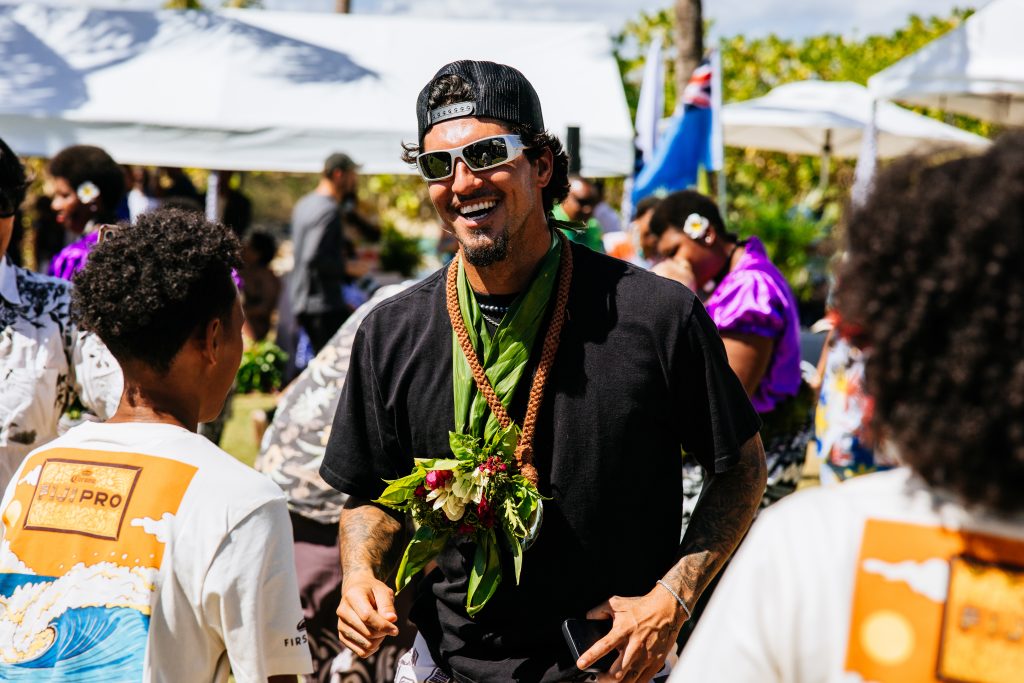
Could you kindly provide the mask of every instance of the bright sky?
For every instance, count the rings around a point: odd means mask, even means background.
[[[825,32],[838,32],[857,35],[888,32],[901,25],[910,14],[946,15],[956,6],[983,6],[988,0],[704,0],[704,14],[713,20],[715,33],[726,36],[742,33],[753,36],[774,32],[785,37],[796,37]],[[615,32],[642,10],[654,10],[671,5],[670,0],[350,0],[354,13],[431,15],[436,16],[540,20],[589,20],[602,22]],[[278,10],[333,11],[335,0],[262,0],[265,8]],[[54,4],[89,6],[150,8],[159,7],[163,0],[49,0]],[[220,0],[203,0],[208,7],[220,4]]]

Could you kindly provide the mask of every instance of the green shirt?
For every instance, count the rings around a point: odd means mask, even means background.
[[[599,223],[596,219],[590,218],[587,222],[586,231],[562,230],[569,240],[588,247],[593,250],[599,253],[605,253],[603,242],[603,233]],[[557,204],[552,211],[553,217],[557,220],[569,222],[570,220],[563,208]]]

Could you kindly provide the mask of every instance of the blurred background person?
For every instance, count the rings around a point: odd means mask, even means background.
[[[4,487],[26,454],[56,437],[60,418],[76,399],[100,419],[108,418],[116,408],[122,392],[122,376],[118,364],[95,336],[80,333],[70,319],[70,284],[64,281],[32,272],[13,263],[7,253],[17,208],[21,205],[28,182],[19,159],[0,138],[0,379],[0,488]]]
[[[71,235],[73,241],[61,250],[51,261],[49,275],[70,281],[75,273],[83,268],[89,252],[96,243],[98,225],[118,222],[117,210],[125,192],[124,172],[102,148],[88,145],[74,145],[59,152],[49,163],[48,170],[53,188],[52,208],[56,213],[57,222]]]
[[[126,196],[129,219],[133,223],[140,214],[157,209],[160,204],[159,200],[155,195],[149,170],[142,166],[124,166],[128,191]]]
[[[678,281],[704,296],[704,305],[721,333],[730,365],[745,388],[763,423],[761,432],[769,473],[765,504],[796,490],[811,429],[812,390],[803,385],[800,366],[799,320],[796,300],[785,278],[771,262],[761,241],[756,236],[742,240],[727,230],[715,201],[697,192],[686,190],[667,195],[654,210],[648,226],[662,260],[653,267],[654,272]],[[687,506],[694,505],[702,483],[700,468],[691,462],[684,466],[688,482]]]
[[[345,262],[347,249],[342,227],[341,201],[354,192],[358,177],[355,163],[347,154],[335,153],[326,158],[322,175],[316,188],[297,202],[292,212],[292,233],[294,256],[294,265],[288,279],[288,291],[291,309],[302,329],[310,340],[314,354],[319,352],[342,324],[351,312],[343,297],[343,288],[352,278]]]
[[[219,171],[217,203],[217,212],[218,220],[232,230],[239,239],[246,235],[252,223],[252,202],[242,190],[241,186],[243,174],[237,174],[232,171]]]
[[[1021,582],[1024,554],[1024,274],[1024,134],[1004,135],[983,155],[951,159],[949,154],[898,160],[877,178],[867,204],[848,213],[846,223],[847,258],[840,264],[836,304],[856,346],[865,352],[867,391],[875,402],[872,425],[884,448],[892,449],[906,466],[800,494],[765,512],[741,547],[671,680],[676,681],[787,682],[850,681],[1015,680],[1018,676]]]
[[[239,272],[242,281],[243,307],[245,315],[245,324],[243,330],[248,338],[254,341],[262,341],[269,334],[281,287],[280,280],[269,267],[277,252],[277,243],[274,237],[268,233],[260,231],[252,231],[243,242],[242,255],[243,265]]]
[[[570,175],[570,191],[564,200],[553,208],[552,215],[556,220],[583,223],[586,227],[575,230],[563,229],[563,231],[570,240],[588,247],[600,253],[604,253],[601,224],[594,218],[594,209],[600,200],[599,194],[594,184],[577,175]]]
[[[359,659],[343,647],[338,637],[336,610],[340,601],[341,573],[338,541],[340,512],[348,497],[329,486],[318,473],[347,373],[356,331],[367,314],[381,302],[403,291],[410,283],[383,287],[353,313],[300,375],[282,393],[271,424],[264,435],[255,467],[269,476],[285,492],[292,521],[299,588],[315,670],[314,681],[322,683],[332,680],[392,681],[399,655],[411,646],[416,631],[408,619],[413,591],[405,591],[397,597],[396,606],[402,625],[399,638],[387,640],[379,651],[367,659]]]

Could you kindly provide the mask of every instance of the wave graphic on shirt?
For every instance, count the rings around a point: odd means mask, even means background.
[[[19,574],[0,574],[0,680],[65,681],[71,682],[86,681],[136,680],[141,678],[149,625],[150,603],[157,571],[142,567],[129,568],[109,563],[92,565],[76,564],[61,578]]]

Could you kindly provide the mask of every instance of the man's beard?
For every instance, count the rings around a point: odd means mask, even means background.
[[[465,241],[459,239],[463,253],[468,263],[476,267],[486,267],[507,259],[509,248],[509,238],[507,228],[501,231],[494,239],[479,246],[470,247]]]

